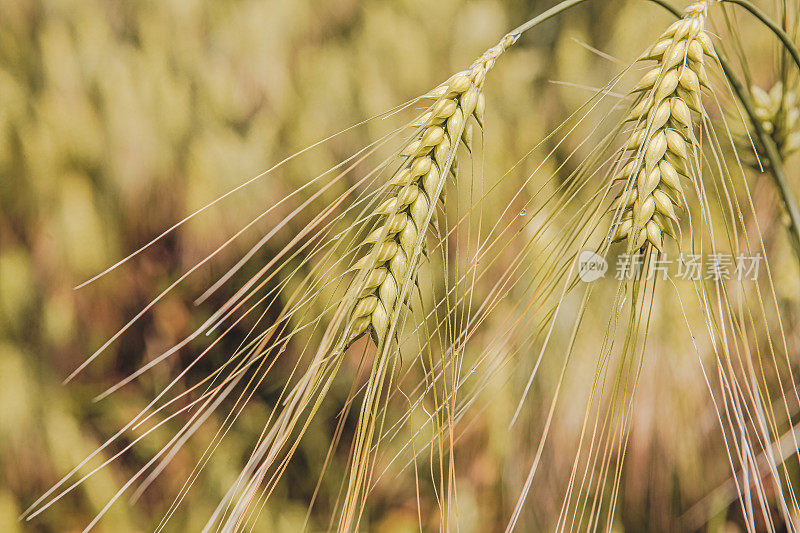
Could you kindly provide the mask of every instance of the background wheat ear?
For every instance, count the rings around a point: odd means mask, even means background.
[[[782,81],[778,81],[767,91],[756,85],[751,86],[750,91],[755,107],[756,118],[761,121],[761,127],[773,140],[781,158],[785,160],[800,150],[800,105],[797,88],[792,86],[785,86]],[[752,151],[751,142],[756,144],[757,160],[750,161],[750,165],[757,169],[769,167],[769,159],[766,155],[765,150],[757,134],[750,132],[748,136],[738,138],[740,151],[746,155]]]

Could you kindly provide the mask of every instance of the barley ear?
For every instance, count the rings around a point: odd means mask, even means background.
[[[787,88],[779,80],[768,92],[757,86],[752,86],[750,92],[755,108],[755,117],[760,123],[761,127],[773,140],[781,157],[785,159],[800,150],[800,101],[797,88]],[[754,140],[760,163],[768,162],[764,147],[760,141],[757,134],[752,134],[740,144],[744,150],[750,149],[750,138]]]
[[[449,173],[456,174],[456,157],[460,144],[471,152],[472,142],[472,125],[467,123],[473,117],[479,128],[483,127],[485,104],[483,88],[486,75],[500,55],[517,40],[518,35],[507,35],[502,41],[482,54],[469,68],[455,74],[422,97],[435,100],[414,124],[419,131],[399,152],[404,159],[390,181],[392,193],[377,211],[380,219],[370,251],[357,265],[363,285],[353,284],[350,290],[356,302],[350,316],[347,344],[368,332],[377,345],[384,339],[397,306],[406,306],[411,291],[403,290],[406,280],[416,284],[418,262],[417,257],[425,252],[424,248],[417,249],[420,234],[424,233],[435,211],[437,201],[444,202],[443,181]]]
[[[709,86],[705,65],[707,58],[716,59],[713,43],[704,29],[708,5],[708,0],[697,0],[686,9],[682,18],[670,26],[642,56],[639,61],[655,61],[656,65],[644,75],[632,93],[639,95],[626,120],[636,121],[626,143],[623,158],[617,165],[623,169],[612,178],[625,184],[613,207],[619,220],[612,241],[627,241],[630,251],[652,246],[663,252],[663,233],[673,234],[672,224],[678,223],[677,214],[683,206],[682,201],[681,178],[691,166],[690,154],[697,143],[694,133],[694,116],[703,114],[701,91]]]

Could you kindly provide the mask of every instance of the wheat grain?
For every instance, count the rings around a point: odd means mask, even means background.
[[[373,248],[352,269],[364,275],[365,283],[360,287],[353,287],[358,293],[353,311],[348,343],[369,331],[377,345],[387,332],[391,314],[402,293],[402,285],[409,277],[412,283],[416,283],[416,266],[411,264],[420,231],[424,231],[437,191],[441,189],[438,200],[444,202],[443,189],[439,184],[446,172],[456,175],[456,156],[459,140],[471,151],[472,125],[466,123],[472,116],[482,128],[485,103],[483,88],[486,74],[494,65],[498,57],[517,40],[518,35],[507,35],[502,41],[482,54],[468,69],[457,73],[423,97],[435,100],[415,124],[419,129],[418,134],[399,152],[405,159],[390,181],[393,193],[376,209],[375,214],[382,219],[376,228],[363,242]]]
[[[636,122],[625,146],[627,162],[615,178],[625,182],[625,188],[618,196],[614,205],[615,212],[622,212],[613,240],[618,241],[628,240],[633,249],[642,249],[649,243],[662,252],[664,233],[675,236],[672,224],[678,222],[676,211],[682,206],[683,193],[680,180],[689,167],[689,148],[697,143],[694,133],[693,113],[703,115],[701,90],[710,86],[704,64],[706,56],[716,58],[713,44],[704,28],[708,4],[708,0],[698,0],[687,8],[682,19],[671,25],[640,59],[642,61],[655,60],[657,64],[643,76],[633,93],[638,95],[637,101],[626,120]]]

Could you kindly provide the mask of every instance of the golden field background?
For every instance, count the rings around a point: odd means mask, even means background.
[[[266,207],[387,131],[379,120],[338,137],[227,200],[110,276],[77,292],[72,288],[110,265],[196,209],[309,144],[421,94],[470,62],[509,30],[552,5],[551,1],[367,0],[256,0],[224,1],[0,0],[0,531],[80,531],[133,472],[170,438],[170,426],[156,433],[137,454],[109,468],[29,524],[16,520],[30,503],[148,403],[187,358],[175,358],[110,397],[95,403],[92,398],[179,340],[209,315],[191,300],[225,270],[224,266],[208,268],[166,299],[74,381],[62,386],[63,379],[162,289]],[[662,9],[639,1],[587,2],[525,37],[499,61],[487,82],[488,116],[483,147],[485,176],[501,176],[597,88],[618,72],[621,66],[588,50],[582,42],[628,63],[672,20]],[[676,530],[683,514],[730,476],[703,381],[691,356],[681,358],[655,340],[641,388],[617,526],[620,531]],[[535,436],[552,395],[546,379],[560,370],[552,362],[528,402],[530,420],[512,435],[506,425],[530,371],[499,376],[495,386],[479,398],[483,411],[460,450],[462,532],[502,529],[536,446]],[[253,401],[167,527],[167,531],[199,531],[240,468],[260,430],[279,384],[272,384]],[[323,422],[304,439],[296,461],[259,519],[262,531],[298,531],[330,440]],[[125,498],[103,519],[99,531],[153,531],[205,447],[192,442],[134,506]],[[800,283],[782,228],[773,189],[754,175],[757,209],[763,210],[781,304],[787,311],[791,336]],[[415,531],[417,520],[412,473],[404,472],[377,487],[367,512],[370,531]],[[573,454],[567,451],[562,464],[552,455],[530,500],[529,521],[545,528],[559,511],[561,491],[547,491],[547,480],[571,465]],[[745,34],[755,81],[769,87],[774,43],[765,33],[749,28]],[[722,495],[711,507],[709,531],[735,530],[735,512]],[[572,395],[577,415],[550,438],[569,447],[580,427],[584,395]],[[321,490],[335,499],[345,454]],[[585,361],[569,384],[577,391],[594,370],[594,361]],[[347,396],[344,383],[320,418],[330,421]],[[310,530],[325,529],[324,506],[311,520]],[[674,314],[653,330],[669,339]],[[262,233],[287,213],[280,211],[258,224]],[[258,237],[223,255],[226,265]],[[536,164],[525,160],[520,176]]]

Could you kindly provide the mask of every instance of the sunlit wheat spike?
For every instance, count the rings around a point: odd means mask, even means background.
[[[374,211],[381,219],[381,224],[363,241],[372,247],[371,252],[360,260],[353,268],[364,276],[364,286],[352,288],[358,292],[357,302],[351,314],[353,320],[347,344],[369,331],[377,345],[388,331],[390,317],[396,305],[407,305],[398,301],[405,278],[416,281],[416,267],[412,263],[419,235],[426,231],[428,215],[438,200],[445,200],[440,182],[448,171],[455,173],[455,157],[460,141],[471,151],[472,125],[465,123],[473,116],[481,128],[485,104],[483,88],[486,75],[501,54],[516,41],[516,36],[506,36],[500,43],[488,50],[473,63],[470,68],[455,75],[424,96],[437,99],[421,117],[417,124],[421,130],[400,152],[406,158],[390,182],[394,192]]]
[[[675,236],[672,224],[678,222],[677,212],[682,206],[683,193],[680,180],[690,166],[689,153],[697,143],[694,133],[694,114],[703,115],[701,89],[708,87],[709,81],[704,65],[706,56],[715,57],[712,41],[704,30],[708,1],[700,0],[687,7],[683,18],[671,25],[645,53],[640,60],[656,60],[656,65],[643,76],[633,93],[640,93],[628,119],[636,123],[625,145],[625,160],[620,162],[622,169],[614,178],[624,181],[625,186],[617,197],[615,208],[620,214],[614,241],[627,241],[632,250],[640,249],[649,244],[662,251],[664,233]]]

